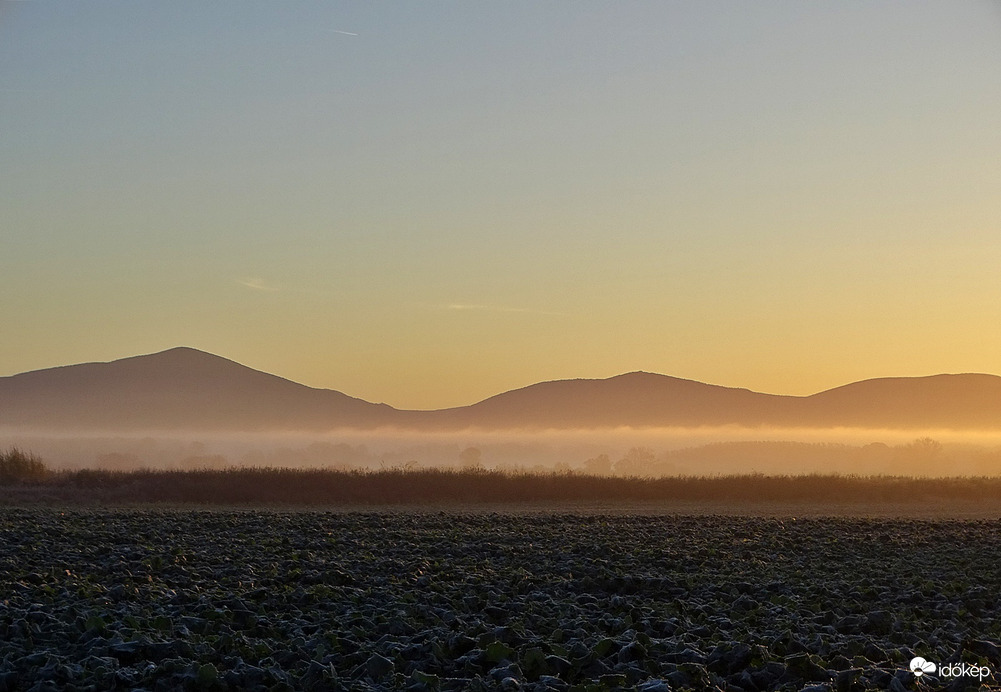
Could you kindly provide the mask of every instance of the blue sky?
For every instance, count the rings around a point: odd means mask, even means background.
[[[0,318],[9,328],[0,347],[0,374],[192,345],[306,383],[400,406],[454,406],[543,379],[607,376],[638,369],[779,393],[807,393],[864,377],[964,371],[1000,372],[1001,152],[1001,9],[991,2],[536,3],[142,2],[31,0],[0,4],[0,204],[5,216],[0,265]]]

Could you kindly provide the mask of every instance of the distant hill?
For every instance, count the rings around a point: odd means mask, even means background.
[[[869,379],[804,397],[802,419],[808,425],[839,425],[860,427],[913,428],[1001,429],[1001,377],[985,374],[941,374],[925,377]]]
[[[744,426],[1001,429],[1001,376],[972,374],[866,380],[805,397],[772,395],[638,371],[605,379],[584,379],[544,382],[500,394],[469,406],[433,411],[404,411],[354,398],[337,391],[311,388],[192,348],[175,348],[164,352],[108,362],[65,366],[0,378],[0,427],[117,430],[157,430],[180,429],[236,431],[319,430],[342,427],[367,429],[390,426],[431,430],[474,428],[489,429],[740,425]]]
[[[605,379],[580,379],[544,382],[497,395],[470,406],[437,412],[436,422],[447,426],[538,427],[566,428],[622,426],[688,426],[732,424],[757,425],[793,421],[798,398],[758,393],[745,389],[730,388],[645,372],[634,372]]]
[[[221,357],[184,347],[153,354],[128,358],[106,363],[90,363],[39,370],[0,379],[0,426],[91,428],[106,430],[160,429],[250,430],[261,429],[321,429],[340,425],[352,427],[371,427],[388,423],[394,410],[387,405],[370,403],[332,390],[316,389],[246,367]]]

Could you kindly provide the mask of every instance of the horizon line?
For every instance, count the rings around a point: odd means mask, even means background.
[[[0,380],[25,375],[80,366],[113,364],[117,362],[164,355],[176,351],[187,351],[214,358],[243,367],[255,372],[274,377],[311,389],[336,392],[370,403],[389,406],[395,410],[420,412],[444,411],[469,407],[503,395],[542,385],[569,382],[602,382],[630,376],[643,375],[668,379],[711,387],[747,392],[764,396],[803,399],[862,383],[892,380],[918,380],[935,378],[968,376],[997,378],[1001,379],[1001,375],[990,373],[969,371],[961,372],[943,372],[921,375],[890,375],[855,380],[807,394],[783,394],[756,390],[745,387],[726,385],[646,370],[632,370],[605,377],[575,377],[541,380],[495,393],[467,404],[434,408],[400,408],[384,402],[375,402],[348,394],[340,390],[327,387],[318,387],[248,365],[219,354],[192,346],[180,345],[152,352],[120,357],[104,361],[87,361],[44,367],[0,376]]]

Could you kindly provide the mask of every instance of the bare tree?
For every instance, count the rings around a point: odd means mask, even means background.
[[[477,447],[467,447],[459,453],[460,468],[465,471],[474,470],[482,469],[482,451]]]
[[[598,456],[587,459],[584,463],[584,470],[588,475],[606,476],[611,475],[613,464],[608,454],[599,454]]]

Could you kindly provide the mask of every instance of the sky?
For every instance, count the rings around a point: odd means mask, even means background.
[[[50,0],[0,1],[0,374],[149,353],[184,344],[300,382],[407,409],[459,406],[542,380],[610,376],[638,369],[779,394],[807,394],[869,377],[1001,371],[1001,4],[994,2],[737,2],[433,2]]]

